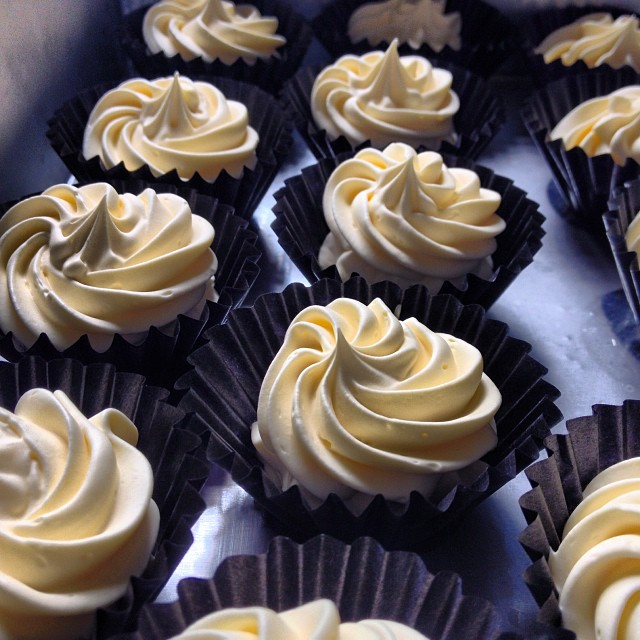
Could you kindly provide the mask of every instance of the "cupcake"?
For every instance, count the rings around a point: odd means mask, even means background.
[[[73,359],[47,362],[37,358],[25,358],[18,364],[0,363],[0,420],[3,424],[3,477],[2,594],[0,609],[0,632],[3,637],[53,640],[92,637],[97,608],[114,605],[113,628],[123,629],[134,620],[139,607],[156,596],[192,542],[190,528],[205,507],[197,492],[208,476],[201,437],[191,430],[191,419],[165,402],[168,392],[146,385],[143,376],[116,372],[110,364],[85,367]]]
[[[233,215],[233,210],[192,190],[170,186],[160,193],[142,183],[120,183],[121,194],[109,183],[92,183],[80,186],[60,184],[6,207],[0,221],[0,296],[3,302],[0,323],[0,354],[13,362],[26,354],[54,358],[63,355],[87,362],[103,361],[147,375],[155,383],[170,384],[186,365],[186,355],[193,349],[203,328],[222,321],[230,308],[240,304],[258,274],[256,236],[246,228],[246,222]]]
[[[625,68],[640,75],[640,24],[637,16],[629,10],[611,6],[586,5],[579,7],[572,6],[559,9],[547,9],[530,12],[525,16],[521,35],[530,70],[539,84],[543,85],[550,81],[570,75],[589,73],[594,70],[606,73]]]
[[[404,287],[423,283],[433,293],[451,293],[465,303],[479,303],[487,309],[527,265],[541,246],[543,216],[538,212],[538,206],[510,181],[471,161],[428,151],[417,152],[406,144],[395,143],[381,150],[366,148],[354,154],[325,159],[285,181],[285,186],[276,193],[275,218],[272,226],[283,248],[311,283],[324,276],[346,280],[354,271],[371,282],[387,279]]]
[[[237,214],[249,218],[273,179],[292,142],[290,129],[280,108],[274,98],[256,87],[224,78],[210,78],[205,82],[176,75],[149,80],[134,77],[114,87],[102,85],[83,92],[60,108],[49,122],[48,136],[51,144],[79,182],[133,178],[187,186],[216,197],[235,208]]]
[[[316,35],[332,56],[337,57],[346,53],[363,54],[375,48],[385,48],[397,37],[402,55],[416,54],[429,58],[448,60],[481,76],[491,75],[508,58],[513,46],[511,39],[512,29],[510,23],[496,8],[481,0],[336,0],[328,4],[311,23]]]
[[[606,211],[609,198],[616,188],[638,175],[640,167],[637,138],[640,134],[640,77],[626,69],[615,73],[598,73],[577,75],[558,80],[535,92],[523,110],[524,122],[536,145],[550,167],[555,182],[566,204],[566,210],[560,212],[577,223],[602,233],[602,214]]]
[[[640,417],[640,401],[627,399],[622,406],[595,405],[592,415],[567,421],[568,435],[552,436],[544,442],[550,457],[534,465],[527,473],[534,489],[521,498],[521,506],[529,524],[519,539],[531,557],[532,564],[525,577],[532,592],[541,607],[540,618],[575,631],[579,638],[597,638],[599,628],[618,638],[632,638],[638,629],[637,593],[640,573],[634,556],[638,538],[635,517],[635,488],[640,477],[639,449],[637,434]]]
[[[344,283],[324,279],[309,287],[290,285],[283,293],[262,295],[252,308],[231,312],[226,323],[207,332],[207,343],[189,358],[194,369],[176,382],[182,410],[196,412],[213,433],[209,459],[230,471],[233,479],[251,495],[277,530],[299,539],[322,531],[346,540],[369,534],[391,549],[419,545],[450,523],[465,510],[493,492],[538,455],[537,441],[560,416],[552,400],[558,392],[541,379],[546,370],[526,355],[530,345],[506,336],[506,326],[487,320],[479,306],[464,307],[450,295],[431,296],[425,288],[417,286],[405,291],[387,282],[371,286],[358,277]],[[304,374],[305,386],[324,383],[312,393],[291,394],[296,365]],[[278,416],[296,421],[295,438],[288,439],[285,421],[271,432],[268,423]],[[409,399],[413,393],[433,395],[431,400],[417,403]],[[319,418],[306,437],[304,416]],[[315,376],[306,374],[304,366],[316,357]],[[330,390],[334,384],[346,384],[350,392],[338,393]],[[307,350],[295,351],[297,340],[309,341]],[[413,411],[411,407],[434,410],[428,415]],[[377,431],[366,429],[371,422],[381,426]],[[322,374],[333,358],[337,364]],[[447,401],[445,388],[454,394]],[[398,415],[386,414],[390,406]],[[289,359],[284,351],[293,348]]]
[[[272,94],[277,94],[284,80],[294,74],[303,59],[313,34],[309,25],[290,5],[279,0],[255,0],[250,3],[237,3],[226,0],[161,0],[132,12],[124,18],[121,28],[122,43],[138,72],[146,77],[154,77],[178,72],[184,75],[226,77],[256,85]]]
[[[348,54],[323,68],[305,67],[286,83],[283,94],[290,107],[296,126],[316,157],[329,157],[369,145],[382,148],[393,142],[403,142],[417,148],[421,146],[431,150],[455,153],[462,156],[476,158],[497,132],[504,120],[504,110],[501,101],[482,79],[461,68],[445,62],[432,62],[419,55],[401,56],[395,39],[384,51],[371,51],[360,56]]]
[[[287,637],[310,638],[313,627],[310,617],[318,610],[330,612],[325,629],[328,636],[336,628],[331,625],[339,617],[345,623],[344,632],[359,630],[347,624],[374,618],[373,628],[380,626],[386,631],[384,638],[430,638],[434,640],[452,640],[463,637],[479,639],[522,638],[520,634],[507,634],[494,607],[484,599],[463,595],[460,578],[456,574],[443,572],[433,575],[425,567],[419,556],[408,552],[386,551],[370,538],[361,538],[348,545],[328,536],[320,535],[301,545],[283,537],[275,537],[265,555],[231,556],[224,561],[211,579],[184,579],[178,586],[179,597],[175,603],[146,606],[141,613],[137,633],[115,636],[120,640],[163,640],[180,637],[187,627],[213,614],[214,619],[233,615],[235,631],[242,616],[277,625],[281,622],[281,612],[290,611],[283,617],[295,627],[301,614],[310,624],[302,634]],[[537,637],[556,638],[567,637],[551,627],[533,624],[531,630],[545,630],[549,635]],[[392,634],[397,624],[410,627],[409,636]],[[257,637],[266,627],[254,624],[247,637]],[[380,624],[379,620],[390,620],[391,626]],[[281,633],[269,637],[286,637]]]

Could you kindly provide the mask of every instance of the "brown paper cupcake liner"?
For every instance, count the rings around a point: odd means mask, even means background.
[[[533,488],[521,497],[520,504],[528,525],[518,538],[533,563],[525,573],[525,581],[540,607],[539,620],[550,624],[561,625],[561,615],[558,605],[558,598],[547,560],[550,550],[558,548],[565,523],[582,498],[583,489],[601,471],[623,460],[640,455],[640,400],[626,400],[621,406],[605,405],[594,405],[592,415],[567,420],[568,435],[553,435],[544,441],[549,457],[533,465],[525,472]]]
[[[640,174],[640,164],[629,158],[623,166],[617,165],[608,153],[590,158],[579,146],[567,151],[561,140],[549,140],[549,133],[562,118],[574,108],[586,100],[610,93],[620,87],[638,82],[638,76],[627,69],[613,73],[594,73],[571,76],[553,82],[535,92],[523,109],[522,116],[526,127],[533,140],[552,172],[554,181],[564,200],[566,208],[559,213],[575,223],[602,234],[603,230],[602,214],[606,212],[608,200],[616,189]]]
[[[184,411],[194,411],[212,434],[209,458],[231,473],[232,478],[252,496],[276,530],[298,539],[305,539],[321,531],[350,542],[360,535],[372,535],[388,548],[412,548],[446,528],[464,511],[488,496],[511,479],[537,457],[539,443],[561,416],[553,401],[560,393],[543,379],[546,369],[529,356],[530,345],[509,336],[507,325],[487,319],[481,307],[474,305],[464,306],[450,295],[431,296],[425,288],[417,286],[405,291],[388,282],[370,285],[357,276],[344,283],[329,279],[320,280],[309,287],[293,284],[280,294],[267,294],[258,299],[253,307],[231,312],[225,325],[212,328],[206,335],[208,342],[189,358],[194,369],[178,381],[176,390],[184,395],[178,404]],[[337,297],[351,297],[367,303],[379,296],[392,309],[400,308],[399,318],[415,317],[433,330],[450,333],[475,345],[482,352],[486,372],[502,392],[503,403],[496,417],[498,440],[497,447],[482,458],[479,469],[457,485],[444,476],[429,499],[413,491],[407,504],[400,506],[377,496],[361,514],[355,515],[333,493],[316,509],[307,508],[297,485],[282,493],[263,473],[262,464],[251,442],[250,429],[256,418],[257,402],[264,374],[280,347],[289,324],[301,309],[313,304],[325,305]]]
[[[225,203],[234,207],[237,215],[249,219],[273,180],[292,144],[292,128],[276,99],[256,86],[226,78],[205,77],[201,79],[192,75],[192,79],[205,81],[215,85],[228,98],[242,102],[248,108],[250,125],[257,130],[260,139],[256,150],[257,164],[253,170],[245,168],[242,177],[236,179],[223,170],[214,182],[208,182],[196,173],[190,180],[181,180],[175,170],[157,177],[153,175],[147,164],[135,171],[128,171],[122,162],[113,168],[105,170],[97,157],[86,159],[82,153],[83,134],[91,111],[102,95],[119,83],[102,84],[83,91],[60,107],[49,121],[47,134],[50,144],[79,182],[105,181],[110,182],[117,179],[138,179],[151,183],[165,183],[193,188],[207,195],[213,196]]]
[[[497,238],[497,248],[493,255],[493,276],[487,280],[471,274],[466,277],[463,285],[457,287],[449,281],[445,282],[439,293],[449,293],[457,298],[464,304],[478,304],[488,309],[533,259],[542,244],[544,216],[537,210],[539,205],[526,197],[526,192],[516,187],[512,181],[472,161],[445,154],[443,158],[447,166],[468,168],[478,173],[483,188],[493,189],[501,194],[501,202],[497,214],[505,220],[506,228]],[[286,185],[275,193],[274,220],[272,227],[281,246],[308,281],[312,282],[325,277],[340,279],[337,268],[333,266],[322,269],[318,262],[319,251],[329,230],[322,207],[322,197],[327,180],[335,168],[353,154],[342,154],[335,158],[327,158],[312,166],[302,169],[301,173],[284,181]]]
[[[432,58],[431,61],[435,67],[447,69],[453,74],[453,89],[460,99],[460,108],[454,117],[454,128],[458,135],[456,143],[443,142],[437,151],[474,159],[478,157],[504,124],[505,114],[503,101],[484,79],[445,60]],[[295,125],[316,158],[333,157],[345,152],[350,152],[370,145],[369,140],[353,146],[343,135],[332,141],[324,130],[318,128],[314,121],[310,106],[310,97],[315,78],[321,70],[322,66],[309,66],[301,69],[284,85],[282,95],[284,103]]]
[[[192,76],[207,76],[226,77],[256,85],[272,94],[277,94],[285,80],[293,75],[300,65],[310,44],[313,34],[311,27],[301,15],[291,9],[290,5],[279,0],[255,0],[251,3],[264,15],[278,17],[278,34],[286,37],[287,43],[277,49],[278,54],[266,60],[258,59],[252,66],[240,60],[230,65],[225,64],[218,60],[208,63],[200,57],[187,62],[178,55],[169,58],[163,53],[153,54],[149,52],[142,36],[142,23],[149,6],[142,7],[125,16],[120,28],[120,35],[122,44],[138,72],[148,78],[171,75],[176,71],[183,75]]]
[[[615,77],[616,70],[606,64],[592,69],[581,59],[571,66],[565,66],[559,59],[549,63],[545,63],[543,55],[534,53],[534,49],[550,34],[560,28],[569,25],[582,17],[592,13],[609,13],[615,18],[633,11],[615,6],[601,5],[584,5],[579,7],[575,6],[568,6],[560,8],[550,8],[531,10],[521,16],[518,28],[520,47],[524,53],[528,69],[538,86],[542,87],[548,83],[565,77],[579,74],[597,72],[603,74],[611,74]],[[631,67],[627,67],[628,73],[635,73]]]
[[[274,538],[265,554],[232,556],[224,561],[211,579],[183,579],[178,586],[179,599],[173,603],[145,606],[141,614],[137,633],[116,636],[113,640],[165,640],[180,633],[190,624],[209,613],[232,607],[262,606],[278,611],[284,611],[321,598],[332,600],[337,605],[342,621],[355,621],[372,618],[393,620],[408,625],[433,640],[457,640],[464,637],[478,640],[520,638],[525,636],[502,632],[499,617],[493,605],[484,599],[464,595],[459,576],[450,572],[430,573],[418,555],[400,551],[387,552],[372,538],[359,538],[350,546],[328,536],[320,535],[301,545],[283,537]],[[552,628],[537,626],[551,634],[537,637],[560,638]]]
[[[436,58],[449,61],[484,77],[490,76],[502,65],[515,49],[512,26],[505,16],[496,8],[480,0],[448,0],[445,4],[444,14],[460,12],[462,20],[460,36],[462,48],[455,50],[448,45],[438,52],[434,51],[429,45],[423,44],[418,50],[405,43],[399,46],[400,55],[419,55],[429,58]],[[356,9],[371,0],[335,0],[327,5],[320,14],[312,20],[311,25],[316,36],[332,56],[336,58],[347,53],[352,53],[361,55],[375,48],[386,48],[390,43],[385,42],[372,47],[366,39],[353,44],[348,36],[348,25],[350,17]]]
[[[257,235],[248,228],[248,222],[235,215],[233,208],[184,185],[153,183],[133,179],[125,180],[113,179],[111,183],[119,193],[139,193],[149,186],[159,191],[176,193],[185,199],[195,213],[205,218],[213,225],[215,232],[212,248],[218,259],[215,288],[219,295],[218,302],[208,302],[200,319],[179,315],[174,333],[167,334],[154,327],[150,328],[148,337],[140,344],[132,344],[117,333],[111,346],[102,353],[92,348],[86,335],[80,338],[76,343],[61,351],[54,346],[46,335],[42,334],[31,347],[26,348],[15,339],[12,333],[0,331],[0,355],[13,363],[26,355],[38,355],[48,360],[64,357],[74,358],[86,364],[97,362],[113,363],[118,369],[139,373],[147,377],[149,383],[171,388],[175,379],[187,369],[186,356],[198,346],[201,334],[206,328],[222,322],[230,309],[241,305],[259,274],[258,262],[261,253],[257,246]],[[4,214],[15,202],[0,204],[0,215]]]
[[[138,448],[145,454],[153,470],[155,483],[153,497],[160,510],[160,529],[157,541],[148,564],[142,575],[132,579],[126,594],[109,608],[113,627],[123,631],[135,620],[137,612],[143,604],[155,598],[171,575],[193,541],[190,529],[206,506],[199,493],[208,476],[209,468],[205,458],[206,434],[197,434],[194,429],[194,419],[166,402],[168,391],[147,385],[143,377],[136,374],[117,372],[112,365],[96,364],[85,366],[76,360],[64,359],[47,362],[40,358],[28,357],[15,364],[0,361],[0,406],[13,411],[18,400],[26,391],[35,388],[64,391],[85,415],[91,416],[108,407],[118,408],[133,421],[139,432]],[[103,638],[98,628],[97,638]],[[98,619],[105,613],[100,611]]]

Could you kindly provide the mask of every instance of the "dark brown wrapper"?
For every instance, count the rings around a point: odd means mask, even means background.
[[[600,472],[618,462],[640,455],[640,400],[626,400],[621,406],[605,405],[594,405],[592,415],[567,420],[567,435],[551,435],[544,442],[549,457],[536,463],[525,472],[533,488],[521,497],[520,505],[528,525],[518,538],[530,558],[532,563],[525,573],[525,581],[540,607],[539,621],[561,626],[561,615],[558,605],[558,598],[547,560],[551,549],[556,550],[561,540],[564,527],[569,516],[582,500],[584,487]]]
[[[594,73],[571,76],[549,83],[546,87],[536,90],[523,108],[522,116],[526,127],[533,140],[552,172],[554,181],[567,207],[559,213],[570,220],[599,234],[603,233],[602,215],[607,211],[607,204],[612,194],[627,181],[640,175],[640,165],[630,158],[622,165],[617,165],[608,154],[589,157],[579,146],[567,151],[561,140],[550,140],[549,134],[558,122],[575,107],[592,98],[608,94],[625,85],[638,84],[640,77],[626,69],[613,73]]]
[[[542,245],[544,216],[538,211],[538,204],[527,198],[526,193],[517,187],[507,178],[495,174],[491,170],[472,161],[444,154],[444,162],[449,167],[461,167],[473,170],[479,175],[482,187],[497,191],[501,197],[501,203],[496,213],[506,221],[506,228],[497,238],[497,248],[493,255],[493,274],[489,281],[472,274],[466,277],[462,286],[458,287],[450,282],[445,282],[440,292],[453,295],[464,304],[479,304],[487,310],[530,263]],[[337,269],[334,265],[323,269],[318,262],[318,253],[329,231],[325,218],[322,203],[325,185],[334,168],[354,154],[342,154],[338,157],[325,159],[312,166],[303,168],[301,172],[285,181],[285,186],[275,193],[274,220],[272,227],[281,246],[308,281],[312,282],[325,277],[340,279]]]
[[[212,328],[206,335],[208,342],[188,359],[195,369],[178,380],[176,392],[185,394],[178,405],[186,411],[195,411],[212,434],[209,458],[230,472],[233,479],[253,497],[275,529],[298,539],[305,539],[321,531],[350,542],[361,535],[372,535],[388,548],[413,548],[446,528],[462,513],[506,483],[538,456],[538,446],[561,415],[553,402],[559,391],[542,379],[547,370],[529,356],[530,345],[507,335],[507,325],[487,319],[480,305],[464,306],[450,295],[431,296],[424,287],[416,286],[404,291],[388,282],[370,285],[357,276],[344,283],[324,278],[308,287],[298,284],[290,285],[282,294],[267,294],[258,299],[253,307],[232,312],[223,326]],[[337,297],[349,297],[368,303],[378,296],[392,309],[400,307],[399,318],[415,317],[433,330],[452,334],[476,346],[484,357],[485,371],[502,392],[502,405],[496,417],[498,440],[497,447],[483,457],[475,470],[457,485],[444,475],[429,500],[414,491],[405,505],[390,503],[379,494],[360,515],[355,515],[333,493],[317,509],[309,509],[296,485],[283,493],[263,473],[262,464],[251,442],[250,431],[256,416],[258,398],[264,374],[280,347],[289,324],[299,311],[312,304],[325,305]]]
[[[229,65],[217,60],[209,63],[200,58],[189,61],[184,60],[178,55],[168,58],[164,53],[150,54],[142,35],[142,25],[145,14],[149,6],[142,7],[125,16],[120,28],[120,35],[123,46],[138,72],[148,78],[171,75],[176,71],[186,76],[206,76],[225,77],[255,85],[274,95],[278,93],[284,81],[295,73],[302,61],[310,44],[313,34],[311,27],[301,15],[291,9],[290,5],[279,0],[253,0],[251,4],[259,10],[263,16],[273,16],[278,18],[278,34],[286,37],[286,43],[277,49],[277,54],[265,60],[259,58],[252,66],[241,60]]]
[[[158,538],[146,569],[140,577],[132,578],[125,595],[108,608],[111,628],[119,631],[129,629],[142,605],[156,597],[192,543],[191,528],[206,506],[199,493],[208,476],[209,468],[205,456],[207,434],[197,433],[194,419],[166,402],[168,394],[166,390],[147,385],[144,377],[134,374],[117,372],[113,366],[104,364],[85,365],[69,358],[48,362],[36,357],[26,357],[16,364],[0,362],[0,406],[13,411],[18,400],[26,391],[35,388],[63,391],[88,418],[107,408],[118,408],[133,421],[139,432],[138,448],[149,460],[154,476],[153,498],[160,510],[160,528]],[[98,610],[95,639],[101,639],[111,635],[100,623],[106,611]]]
[[[44,333],[28,348],[18,342],[11,332],[0,331],[0,355],[13,363],[25,356],[40,356],[48,360],[64,357],[78,360],[86,364],[97,362],[112,363],[120,370],[135,372],[145,376],[149,383],[171,388],[175,379],[187,369],[186,357],[200,344],[201,334],[206,328],[222,322],[230,309],[241,305],[259,274],[258,262],[261,253],[257,246],[257,235],[248,228],[248,222],[235,215],[233,208],[184,185],[153,183],[135,179],[121,180],[114,179],[110,182],[119,193],[140,193],[149,186],[159,192],[176,193],[186,200],[194,213],[206,219],[213,225],[215,232],[212,248],[218,260],[215,288],[219,295],[218,302],[208,302],[200,319],[179,315],[175,329],[170,335],[152,326],[147,337],[141,344],[132,344],[116,333],[111,346],[104,352],[93,350],[86,335],[66,349],[58,351]],[[0,204],[0,215],[4,214],[15,202]]]
[[[102,84],[83,91],[59,108],[48,122],[47,136],[52,147],[79,182],[106,181],[137,179],[152,183],[172,184],[178,187],[186,186],[216,198],[234,208],[237,215],[249,220],[273,180],[292,144],[292,127],[276,99],[256,86],[222,77],[200,77],[191,76],[192,80],[208,82],[216,86],[228,99],[240,101],[248,108],[249,124],[259,133],[259,142],[256,151],[257,163],[254,169],[245,168],[240,178],[235,178],[223,170],[215,181],[207,182],[196,173],[190,180],[182,180],[175,170],[158,177],[154,176],[147,165],[133,172],[127,170],[122,163],[108,170],[103,169],[98,156],[88,159],[82,155],[83,134],[91,112],[102,95],[120,83]]]
[[[498,132],[504,123],[506,117],[503,102],[490,85],[480,77],[447,61],[434,58],[430,60],[435,67],[450,70],[453,75],[453,89],[459,97],[460,107],[454,118],[454,128],[459,137],[456,143],[443,142],[437,151],[476,159]],[[315,123],[311,112],[310,98],[315,78],[323,67],[309,66],[301,69],[284,85],[282,94],[284,102],[298,130],[316,158],[321,159],[360,149],[370,145],[368,140],[354,146],[341,136],[334,140],[330,139],[325,130],[319,129]]]
[[[423,44],[418,50],[405,43],[400,46],[401,55],[418,55],[450,61],[483,77],[488,77],[500,67],[515,49],[512,26],[505,16],[496,8],[480,0],[446,0],[444,14],[459,12],[461,16],[460,49],[456,50],[447,45],[440,51],[434,51],[428,44]],[[311,24],[317,37],[332,56],[338,57],[346,53],[362,54],[375,48],[386,47],[389,43],[382,43],[373,48],[367,40],[352,43],[348,35],[348,23],[353,12],[362,5],[370,3],[371,0],[335,0],[327,5]]]

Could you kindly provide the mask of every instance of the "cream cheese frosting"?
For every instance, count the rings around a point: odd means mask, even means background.
[[[264,607],[228,608],[204,616],[171,640],[307,640],[311,638],[316,640],[428,640],[424,635],[401,623],[387,620],[371,619],[354,622],[342,622],[336,605],[330,600],[320,599],[280,613]]]
[[[85,417],[63,392],[34,389],[21,396],[13,413],[0,408],[0,637],[9,639],[66,640],[84,635],[91,627],[95,610],[116,600],[125,592],[131,575],[139,574],[146,565],[158,532],[159,513],[152,499],[153,475],[148,461],[136,448],[138,431],[131,421],[117,409],[107,409],[90,418]]]
[[[400,44],[408,43],[412,49],[419,49],[424,43],[437,53],[447,46],[457,51],[461,48],[460,33],[462,22],[460,12],[444,13],[446,0],[386,0],[382,2],[375,2],[362,5],[353,12],[348,21],[348,36],[353,44],[365,40],[373,47],[383,42],[389,43],[396,37]]]
[[[42,193],[19,202],[7,211],[0,220],[0,327],[28,347],[44,332],[56,348],[63,350],[87,333],[94,350],[105,351],[117,332],[134,343],[143,339],[152,325],[170,332],[179,313],[199,318],[208,299],[215,300],[217,295],[213,287],[217,259],[211,248],[215,230],[210,223],[192,212],[186,200],[171,193],[159,194],[148,188],[140,194],[120,193],[104,182],[79,187],[63,184],[53,186]]]
[[[162,0],[148,8],[143,21],[143,38],[152,54],[163,52],[168,58],[178,55],[186,61],[201,58],[208,63],[217,60],[229,65],[240,59],[252,66],[259,59],[266,59],[276,54],[277,49],[286,43],[286,38],[277,34],[278,18],[263,15],[253,6],[248,4],[236,4],[223,0]]]
[[[459,98],[452,89],[453,75],[447,70],[433,67],[427,59],[419,56],[399,56],[398,43],[395,39],[385,51],[372,51],[361,56],[345,55],[321,71],[314,82],[310,100],[312,115],[318,127],[325,130],[332,140],[342,135],[353,145],[369,140],[373,146],[381,148],[393,142],[405,142],[415,147],[422,145],[430,149],[438,149],[443,141],[455,142],[457,138],[454,128],[453,118],[459,108]]]
[[[575,632],[580,640],[634,639],[639,637],[640,625],[640,458],[635,457],[611,466],[596,476],[583,491],[583,500],[572,513],[565,526],[562,541],[557,551],[550,551],[549,564],[555,585],[559,592],[559,603],[564,626]]]
[[[370,282],[389,280],[403,287],[419,283],[436,293],[446,279],[460,285],[464,276],[471,273],[488,279],[492,274],[491,254],[496,250],[496,236],[505,229],[505,222],[495,213],[501,202],[499,193],[481,187],[478,175],[469,169],[447,167],[438,153],[429,151],[419,153],[405,143],[393,143],[381,151],[368,147],[340,164],[328,178],[323,197],[323,208],[330,231],[320,249],[318,259],[322,268],[335,264],[343,281],[356,271]]]
[[[560,120],[550,133],[550,140],[560,139],[567,150],[580,146],[589,157],[609,154],[617,165],[624,165],[627,159],[632,158],[636,163],[640,163],[640,85],[629,85],[616,90],[610,94],[587,100],[576,107]]]
[[[581,59],[590,69],[605,65],[617,69],[628,66],[640,73],[640,21],[636,15],[622,15],[615,19],[608,13],[593,13],[582,17],[576,21],[551,33],[536,47],[535,52],[542,55],[547,64],[559,59],[564,66],[571,66]]]
[[[401,322],[379,298],[367,305],[349,298],[338,298],[325,307],[314,305],[302,310],[291,322],[282,345],[264,377],[258,401],[257,421],[252,427],[252,441],[266,465],[266,473],[284,491],[296,483],[312,508],[333,493],[358,509],[379,493],[390,501],[406,502],[413,490],[428,496],[440,474],[465,468],[497,445],[494,417],[501,403],[501,393],[483,371],[483,357],[475,347],[453,336],[433,332],[413,317]]]
[[[189,180],[197,173],[206,181],[213,182],[223,170],[236,178],[241,177],[245,168],[254,169],[256,162],[256,149],[259,139],[258,133],[249,124],[247,107],[240,102],[227,99],[220,90],[208,82],[194,81],[177,73],[173,76],[150,80],[139,78],[128,80],[103,95],[94,107],[85,128],[82,151],[86,159],[98,156],[104,168],[108,170],[122,162],[128,171],[133,172],[147,164],[155,178],[175,169],[182,180]]]

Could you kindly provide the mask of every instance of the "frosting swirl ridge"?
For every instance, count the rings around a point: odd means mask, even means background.
[[[488,278],[492,273],[491,255],[496,249],[495,237],[505,229],[505,222],[495,213],[500,204],[500,194],[481,187],[478,175],[469,169],[447,167],[438,153],[429,151],[418,153],[408,145],[397,143],[387,146],[383,151],[367,148],[340,164],[328,178],[323,197],[325,217],[330,230],[319,252],[319,263],[324,268],[335,263],[342,279],[346,280],[355,271],[372,282],[386,279],[405,287],[418,283],[427,285],[435,294],[445,280],[456,281],[470,272]]]
[[[116,332],[134,342],[142,339],[151,326],[169,329],[179,314],[200,315],[208,299],[214,300],[213,279],[218,261],[210,248],[215,231],[208,221],[193,214],[187,202],[175,194],[158,194],[150,188],[139,194],[121,194],[104,182],[79,187],[63,184],[54,186],[13,206],[0,220],[0,326],[6,332],[11,331],[24,345],[31,346],[42,332],[46,334],[57,349],[65,349],[86,333],[95,349],[102,351],[108,348]]]
[[[297,483],[310,502],[326,499],[331,492],[346,500],[357,494],[372,497],[379,493],[389,500],[405,502],[413,490],[429,495],[438,474],[465,468],[495,446],[497,439],[493,418],[501,403],[499,391],[483,371],[482,355],[475,347],[450,335],[434,333],[413,318],[400,321],[379,298],[367,305],[348,298],[338,298],[325,307],[313,305],[301,311],[289,326],[284,342],[264,377],[258,403],[257,420],[252,429],[253,442],[269,470],[274,470],[283,490]]]
[[[153,477],[148,461],[136,448],[137,429],[125,415],[113,408],[87,419],[63,392],[33,389],[20,398],[14,413],[0,408],[1,465],[0,490],[0,632],[16,637],[44,638],[70,638],[90,627],[95,609],[114,601],[123,594],[131,575],[140,573],[146,564],[158,531],[159,513],[152,499]]]
[[[381,148],[393,142],[405,142],[415,147],[420,145],[437,150],[443,141],[453,142],[457,139],[452,119],[459,109],[459,100],[455,92],[451,89],[453,78],[449,71],[433,67],[427,59],[419,56],[398,56],[398,40],[394,40],[385,52],[373,51],[360,56],[346,55],[322,70],[314,82],[310,101],[312,113],[317,125],[333,139],[343,136],[353,145],[370,139],[372,146]]]
[[[275,17],[262,16],[254,6],[247,4],[236,5],[224,0],[162,0],[148,8],[143,21],[143,37],[152,54],[163,52],[168,58],[178,55],[186,61],[201,58],[208,63],[218,59],[229,65],[240,59],[251,66],[256,60],[270,58],[287,40],[277,33],[278,21]]]
[[[123,162],[127,171],[135,171],[147,164],[152,174],[157,177],[175,169],[182,180],[189,180],[197,173],[206,181],[213,182],[223,169],[236,178],[241,176],[245,167],[252,169],[256,163],[257,132],[249,126],[248,113],[245,104],[227,99],[221,91],[207,82],[195,82],[176,73],[174,76],[149,80],[138,78],[128,80],[104,94],[93,108],[84,132],[83,155],[88,159],[98,156],[107,170]]]

